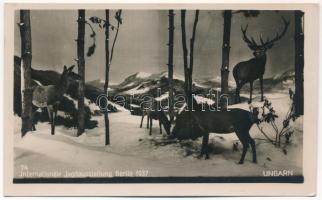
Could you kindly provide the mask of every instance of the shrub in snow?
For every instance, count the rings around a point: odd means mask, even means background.
[[[257,126],[260,131],[266,138],[269,141],[277,147],[282,147],[285,154],[287,152],[285,148],[290,142],[290,139],[294,132],[290,123],[292,119],[293,123],[296,119],[295,111],[294,106],[294,93],[290,88],[289,90],[289,95],[291,102],[290,107],[282,123],[281,127],[278,126],[276,122],[276,118],[278,118],[278,116],[272,105],[272,104],[268,99],[264,99],[264,101],[263,105],[259,108],[250,106],[251,111],[255,109],[261,109],[262,113],[261,117]],[[264,131],[264,129],[259,125],[262,123],[266,123],[268,124],[272,127],[273,133],[269,133],[268,131]],[[283,145],[281,142],[281,138],[285,136],[285,141]]]

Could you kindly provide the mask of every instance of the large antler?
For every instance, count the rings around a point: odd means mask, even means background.
[[[248,45],[250,49],[255,50],[257,47],[258,49],[258,46],[254,40],[253,38],[249,39],[246,34],[248,27],[248,23],[245,28],[244,30],[242,26],[241,25],[241,30],[243,34],[243,39]]]
[[[241,29],[243,35],[243,39],[248,45],[250,49],[254,50],[262,48],[271,48],[274,44],[277,41],[282,38],[285,34],[287,30],[290,23],[290,21],[286,21],[284,17],[282,17],[283,22],[284,24],[284,28],[282,32],[280,33],[277,32],[275,38],[271,40],[270,40],[268,36],[266,41],[265,43],[263,39],[261,34],[260,37],[260,39],[261,45],[258,45],[255,41],[253,37],[251,37],[251,39],[248,38],[246,34],[248,26],[247,24],[245,28],[245,30],[242,26]]]
[[[276,32],[276,35],[274,39],[270,40],[268,39],[270,38],[267,38],[267,42],[263,43],[262,42],[262,47],[263,46],[267,48],[271,48],[274,44],[277,41],[282,38],[285,34],[287,30],[290,23],[290,21],[286,21],[286,20],[283,16],[282,19],[284,24],[284,28],[282,32],[280,33]],[[262,39],[260,40],[262,41]]]

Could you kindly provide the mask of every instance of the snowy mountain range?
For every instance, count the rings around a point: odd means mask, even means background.
[[[149,94],[155,97],[159,97],[157,89],[160,88],[161,90],[161,95],[162,95],[168,92],[168,72],[163,72],[155,74],[152,74],[144,72],[138,72],[131,75],[124,79],[124,81],[118,84],[110,85],[109,92],[109,96],[122,95],[142,95]],[[290,87],[294,87],[295,74],[293,70],[288,70],[275,75],[275,76],[269,78],[264,79],[264,91],[278,91],[286,89]],[[193,83],[193,93],[198,94],[207,94],[210,89],[216,89],[220,88],[221,77],[217,76],[218,77],[212,77],[200,79],[195,79]],[[183,89],[184,83],[184,78],[180,75],[174,74],[173,77],[174,90],[175,94],[180,93],[184,93]],[[104,81],[100,80],[97,80],[86,83],[103,90],[104,85]],[[235,82],[230,80],[228,84],[230,90],[233,95],[236,85]],[[260,90],[256,91],[259,87],[259,82],[258,80],[254,82],[254,89],[256,93]],[[247,93],[249,89],[249,85],[247,84],[243,86],[242,92]]]

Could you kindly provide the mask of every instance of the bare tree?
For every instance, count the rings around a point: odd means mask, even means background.
[[[32,41],[31,36],[30,15],[30,11],[28,10],[21,10],[20,13],[20,22],[19,24],[21,36],[21,51],[22,63],[24,78],[23,96],[22,115],[22,120],[21,134],[22,138],[27,132],[32,130],[32,98],[31,77],[31,73],[32,51]]]
[[[181,29],[182,35],[181,33],[182,39],[183,56],[184,66],[184,76],[185,80],[184,84],[184,88],[187,98],[188,109],[189,107],[190,109],[190,103],[188,99],[190,99],[188,96],[188,83],[189,79],[188,74],[188,51],[186,41],[186,25],[185,21],[186,15],[186,10],[181,10]]]
[[[85,51],[84,46],[85,26],[86,21],[85,18],[85,10],[78,10],[78,21],[77,19],[78,24],[78,28],[77,49],[77,57],[78,69],[78,73],[81,77],[81,80],[79,81],[78,92],[78,127],[77,136],[79,136],[84,132],[85,126],[85,111],[84,98],[85,78],[85,62],[84,53]]]
[[[192,36],[190,40],[190,63],[188,72],[189,76],[189,83],[188,87],[190,94],[189,98],[192,94],[192,77],[193,69],[194,53],[194,46],[196,34],[196,30],[199,16],[199,10],[196,10],[195,12],[195,16],[194,20]]]
[[[184,84],[187,102],[189,111],[191,111],[193,103],[192,102],[192,81],[193,65],[194,45],[196,33],[196,29],[198,21],[199,14],[199,10],[195,10],[195,16],[194,20],[192,36],[190,40],[190,65],[188,65],[188,53],[186,41],[186,23],[185,25],[186,10],[181,10],[181,20],[182,38],[184,66],[185,83]]]
[[[93,23],[98,25],[101,29],[104,28],[105,30],[105,79],[104,90],[104,94],[108,94],[109,78],[109,72],[111,64],[113,59],[114,51],[115,46],[119,31],[120,26],[122,23],[122,17],[121,19],[122,10],[118,10],[115,14],[115,18],[117,22],[117,26],[116,27],[110,23],[110,10],[105,10],[105,19],[102,19],[96,16],[94,16],[90,17],[90,21]],[[105,107],[106,108],[104,112],[105,130],[105,145],[109,145],[110,143],[110,135],[108,111],[108,101],[101,102]],[[109,40],[110,42],[110,29],[113,30],[117,29],[116,30],[116,31],[112,45],[111,50],[109,46],[110,45]],[[93,32],[91,36],[95,39],[95,33],[92,27],[89,23],[87,23],[91,28]],[[95,52],[94,51],[95,47],[95,41],[93,44],[93,50],[90,55]]]
[[[169,29],[168,27],[169,33],[168,54],[168,72],[169,90],[169,108],[170,122],[172,122],[174,118],[173,104],[174,100],[173,93],[173,66],[174,68],[173,61],[173,53],[174,35],[174,28],[175,30],[174,23],[174,15],[175,15],[173,10],[169,10],[168,17],[169,15]]]
[[[109,10],[106,10],[105,29],[105,34],[106,38],[105,42],[106,58],[106,67],[105,80],[104,91],[106,95],[108,91],[109,75],[109,71],[110,67],[113,57],[114,49],[117,38],[119,31],[120,24],[122,23],[122,19],[121,16],[122,10],[118,10],[115,15],[115,20],[116,18],[118,25],[117,23],[116,33],[113,42],[111,50],[111,56],[109,53],[109,28],[110,24],[109,15]],[[104,113],[105,123],[105,131],[106,135],[105,140],[105,145],[109,145],[110,144],[109,125],[108,111],[107,109]],[[107,104],[106,106],[108,106],[108,101]]]
[[[303,73],[304,69],[304,35],[303,31],[304,13],[301,11],[295,11],[294,16],[295,14],[295,36],[294,34],[295,40],[294,38],[295,44],[295,111],[296,115],[303,115],[304,113],[304,86],[303,88],[304,77]]]
[[[230,10],[225,10],[224,13],[224,28],[223,37],[222,56],[221,76],[221,90],[222,94],[227,94],[228,92],[228,85],[229,67],[229,63],[230,43],[230,39],[231,25],[232,11]]]
[[[14,96],[13,101],[14,99],[14,113],[21,117],[22,103],[21,85],[21,58],[17,56],[14,56]]]
[[[105,10],[105,18],[106,22],[105,22],[107,27],[105,27],[105,54],[106,62],[105,77],[104,92],[106,95],[108,91],[109,75],[110,61],[109,42],[109,25],[110,21],[109,16],[110,11],[109,10]],[[109,125],[108,110],[106,109],[104,113],[105,129],[105,145],[109,145],[110,144],[109,129]],[[107,101],[106,104],[108,103]]]

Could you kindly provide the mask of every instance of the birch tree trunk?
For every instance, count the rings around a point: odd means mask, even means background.
[[[303,31],[304,19],[304,13],[301,11],[295,11],[295,36],[294,34],[295,40],[295,95],[294,99],[295,105],[295,113],[297,116],[305,114],[304,113],[304,85],[303,87],[304,79],[304,35]]]
[[[109,42],[109,10],[105,10],[106,19],[105,34],[105,49],[106,65],[104,90],[104,94],[108,94],[109,75],[110,61]],[[110,143],[109,124],[108,109],[106,109],[104,112],[105,130],[105,145],[109,145]],[[108,101],[106,101],[106,108],[109,108],[108,107]]]
[[[196,10],[195,13],[195,15],[193,27],[192,36],[190,40],[190,60],[188,72],[189,81],[188,88],[189,94],[191,98],[190,99],[192,98],[192,75],[193,71],[194,57],[194,46],[196,34],[196,30],[198,22],[199,14],[199,10]]]
[[[174,94],[173,87],[173,53],[174,35],[174,12],[173,10],[169,10],[169,15],[168,13],[169,19],[169,34],[168,53],[168,72],[169,90],[169,109],[170,121],[171,123],[174,119],[174,110],[173,106],[174,102],[173,92]]]
[[[181,10],[181,20],[182,40],[183,53],[184,65],[184,70],[185,80],[184,87],[186,95],[186,101],[188,106],[188,110],[191,111],[193,110],[192,89],[192,78],[193,66],[194,46],[196,32],[196,29],[198,21],[199,14],[199,10],[195,10],[195,16],[194,20],[192,36],[190,40],[190,65],[188,65],[188,53],[186,41],[186,23],[185,25],[186,10]]]
[[[21,50],[22,64],[24,80],[23,92],[22,111],[22,121],[21,134],[22,138],[27,132],[32,130],[32,125],[33,121],[32,116],[32,98],[31,77],[31,73],[32,51],[32,41],[31,36],[30,15],[30,11],[28,10],[21,10],[20,13],[20,21],[21,45]]]
[[[223,37],[222,56],[221,76],[221,92],[222,94],[226,94],[228,93],[228,89],[229,69],[229,63],[230,43],[230,39],[231,25],[232,11],[230,10],[225,10],[224,13],[224,28]]]
[[[78,30],[77,47],[78,67],[78,73],[81,77],[81,80],[79,81],[78,92],[78,129],[77,136],[79,136],[84,132],[85,126],[85,122],[84,97],[85,77],[85,62],[84,53],[85,51],[84,46],[85,26],[85,10],[78,10],[78,21],[77,19],[78,25]]]
[[[189,97],[188,86],[189,79],[188,66],[188,53],[186,41],[186,26],[185,22],[186,14],[186,10],[181,10],[181,29],[182,35],[181,33],[182,39],[183,59],[184,67],[184,76],[185,80],[184,83],[184,88],[186,95],[186,102],[189,110],[191,110],[191,101]]]

